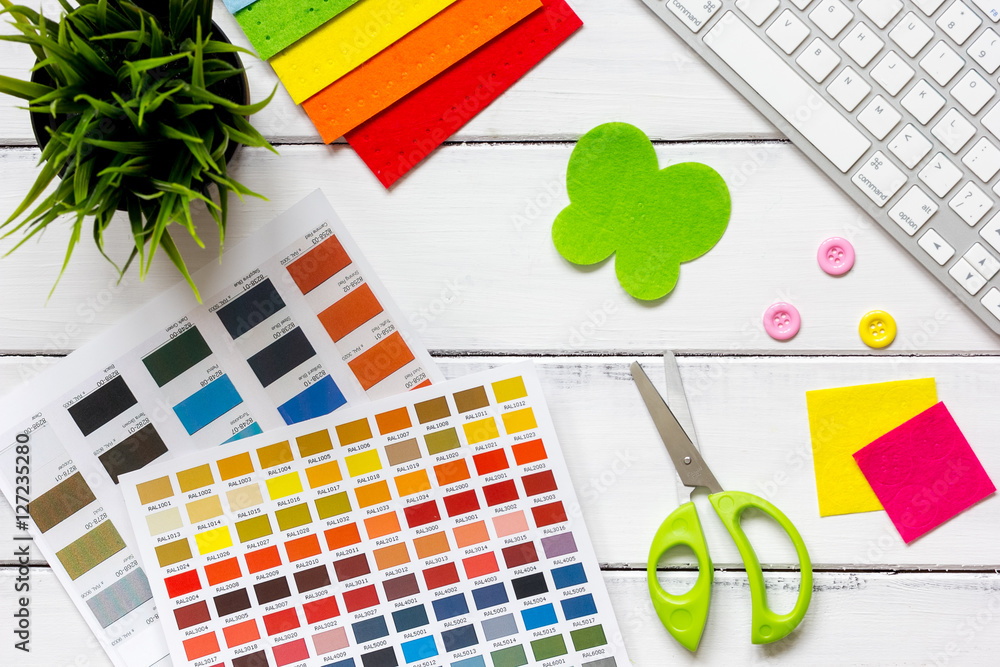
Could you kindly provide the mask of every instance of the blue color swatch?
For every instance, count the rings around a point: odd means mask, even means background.
[[[567,566],[553,569],[551,573],[556,589],[562,589],[588,582],[582,562]]]
[[[479,610],[507,603],[509,598],[503,583],[499,583],[485,587],[472,590],[474,600],[477,608]]]
[[[174,411],[189,435],[192,435],[241,403],[242,399],[232,382],[227,375],[223,375],[174,406]]]
[[[429,635],[414,640],[402,643],[401,646],[405,662],[411,663],[439,655],[433,636]]]
[[[423,603],[412,607],[392,612],[393,621],[397,632],[402,632],[426,625],[430,622]]]
[[[347,400],[331,376],[327,375],[285,403],[278,407],[279,412],[287,425],[293,424],[330,413],[347,403]]]
[[[369,642],[382,637],[387,636],[389,632],[384,616],[379,616],[374,618],[361,621],[352,624],[352,628],[357,642],[362,643]]]
[[[521,610],[522,619],[526,630],[530,631],[535,629],[552,625],[557,623],[557,618],[553,604],[542,605],[542,606]]]
[[[468,605],[464,594],[458,592],[458,594],[445,598],[433,601],[434,611],[438,621],[441,621],[468,613],[469,611]]]
[[[441,635],[446,652],[453,652],[476,644],[479,642],[474,625],[469,624],[452,629],[443,631]]]
[[[561,604],[563,612],[567,620],[571,620],[582,617],[592,615],[597,613],[596,603],[591,593],[577,597],[561,600]]]

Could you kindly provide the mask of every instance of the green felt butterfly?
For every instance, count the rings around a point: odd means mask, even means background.
[[[630,295],[640,300],[656,300],[670,293],[677,283],[681,263],[693,260],[709,251],[721,239],[730,218],[731,202],[728,188],[720,175],[708,165],[691,162],[677,164],[660,170],[653,145],[640,129],[626,123],[608,123],[593,129],[580,139],[571,156],[567,174],[567,189],[571,204],[560,212],[553,225],[552,236],[558,252],[571,263],[582,265],[596,264],[616,253],[615,268],[619,282]]]

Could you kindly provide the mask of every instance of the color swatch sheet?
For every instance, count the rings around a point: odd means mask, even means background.
[[[391,667],[405,664],[492,667],[565,664],[580,667],[625,667],[629,664],[598,565],[532,364],[520,363],[430,387],[178,459],[154,464],[123,478],[126,501],[176,665]]]
[[[0,415],[0,460],[4,464],[0,487],[12,505],[27,506],[33,538],[115,664],[146,667],[164,658],[167,652],[145,572],[135,557],[135,545],[119,485],[120,476],[148,464],[251,436],[268,429],[327,414],[343,406],[393,394],[440,379],[428,354],[412,345],[417,340],[319,190],[226,254],[221,265],[213,263],[194,276],[203,294],[213,295],[200,305],[184,282],[146,305],[115,328],[4,398]],[[29,489],[12,476],[23,437],[27,435],[32,471]]]

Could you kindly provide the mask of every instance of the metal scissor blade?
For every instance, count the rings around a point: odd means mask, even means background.
[[[633,378],[680,477],[683,484],[689,488],[704,487],[711,493],[719,493],[723,490],[689,437],[677,420],[638,362],[633,362],[630,368]]]

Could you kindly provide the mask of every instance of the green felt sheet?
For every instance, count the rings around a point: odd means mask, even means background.
[[[267,60],[352,6],[360,0],[257,0],[254,3],[235,13],[235,17],[260,57]]]
[[[570,158],[567,174],[567,189],[571,204],[560,212],[553,225],[552,237],[559,254],[576,265],[592,265],[616,254],[615,267],[619,282],[630,295],[641,300],[656,300],[670,293],[677,283],[681,264],[705,254],[721,239],[730,218],[731,202],[728,188],[720,175],[708,165],[691,162],[676,164],[660,170],[653,144],[640,129],[626,123],[608,123],[593,129],[580,139]]]

